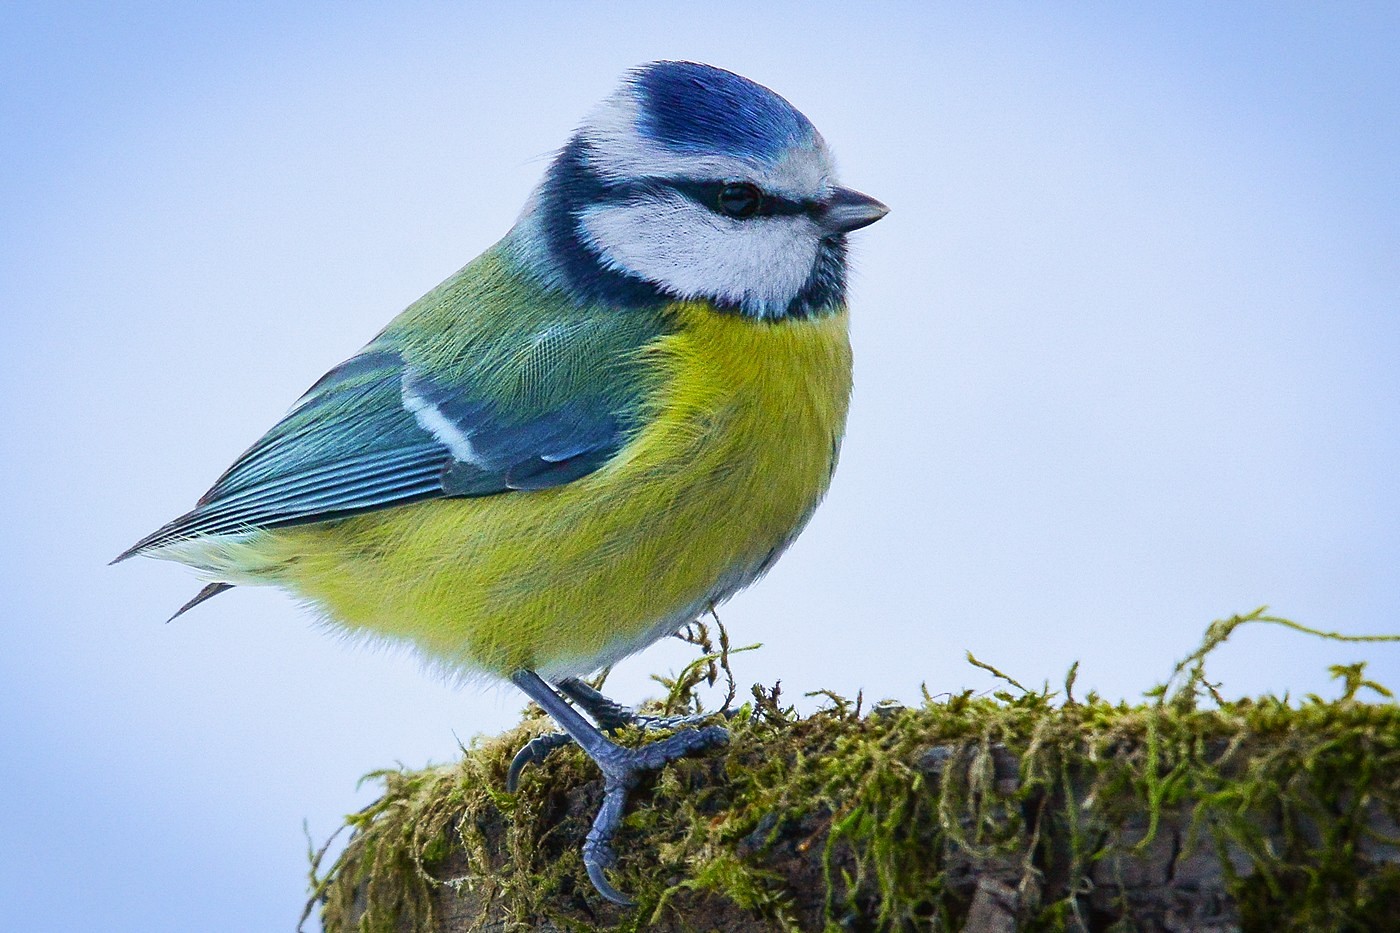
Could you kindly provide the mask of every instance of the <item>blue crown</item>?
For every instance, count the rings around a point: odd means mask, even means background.
[[[722,69],[700,63],[663,61],[640,67],[634,74],[633,82],[640,106],[639,132],[672,151],[691,153],[718,153],[771,162],[791,147],[810,145],[816,131],[808,119],[783,98],[764,86]]]

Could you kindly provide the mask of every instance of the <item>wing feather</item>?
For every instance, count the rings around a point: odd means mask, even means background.
[[[482,315],[453,322],[467,333],[451,366],[424,352],[394,324],[365,349],[320,378],[283,419],[245,453],[217,481],[192,510],[142,539],[117,559],[199,537],[329,520],[436,497],[489,495],[543,489],[575,481],[601,467],[619,450],[640,408],[642,381],[625,366],[643,343],[658,333],[659,321],[543,304],[532,314],[511,317],[523,334],[497,333],[493,342],[473,341],[472,324],[481,327]],[[427,313],[455,311],[441,294],[429,293]]]

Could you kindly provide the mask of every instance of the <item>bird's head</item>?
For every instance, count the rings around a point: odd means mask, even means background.
[[[701,299],[756,317],[809,316],[844,303],[846,233],[880,219],[888,210],[879,201],[838,185],[826,143],[807,118],[776,93],[739,75],[700,63],[661,61],[630,71],[617,91],[596,108],[555,159],[525,211],[513,237],[516,249],[554,283],[584,300],[628,304],[658,300]]]

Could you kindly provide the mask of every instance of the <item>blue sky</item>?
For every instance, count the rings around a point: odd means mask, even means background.
[[[354,783],[371,768],[451,759],[459,741],[508,726],[524,701],[505,687],[451,688],[422,673],[414,659],[330,638],[283,595],[240,589],[167,626],[161,623],[198,585],[178,568],[151,562],[105,566],[118,550],[183,509],[319,375],[507,229],[553,150],[628,66],[659,57],[707,60],[772,86],[812,118],[837,153],[846,183],[882,198],[894,213],[857,236],[853,307],[858,382],[844,459],[826,506],[773,574],[722,612],[737,641],[766,643],[738,663],[741,678],[899,698],[990,684],[962,659],[967,649],[1025,681],[1057,680],[1079,658],[1081,687],[1132,699],[1164,676],[1211,619],[1263,605],[1311,625],[1362,633],[1400,630],[1400,79],[1400,13],[1393,4],[610,4],[138,4],[9,4],[0,15],[0,273],[5,618],[0,630],[0,745],[12,806],[0,833],[0,903],[23,930],[249,930],[290,928],[305,888],[304,818],[318,840],[373,792]],[[1328,646],[1283,632],[1242,631],[1211,668],[1228,693],[1331,691],[1326,665],[1367,658],[1381,680],[1400,684],[1400,647]],[[622,665],[611,683],[620,700],[635,701],[685,653],[663,644]]]

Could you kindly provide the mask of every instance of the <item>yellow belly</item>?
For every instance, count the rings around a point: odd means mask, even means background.
[[[675,629],[755,578],[801,528],[827,488],[844,425],[850,388],[851,362],[845,311],[814,320],[758,322],[693,303],[672,308],[679,327],[644,351],[660,376],[645,425],[612,461],[586,478],[550,490],[423,502],[334,522],[262,532],[249,542],[272,581],[317,604],[333,622],[353,632],[409,643],[433,661],[452,669],[501,673],[528,667],[555,676],[592,671]]]

